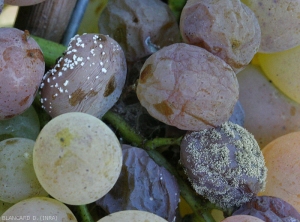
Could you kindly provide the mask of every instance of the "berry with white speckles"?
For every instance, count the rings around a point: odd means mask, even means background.
[[[63,57],[58,62],[53,69],[47,72],[43,79],[41,87],[41,96],[43,100],[42,107],[53,117],[68,112],[76,111],[90,114],[100,118],[111,108],[118,99],[125,83],[127,67],[124,54],[118,43],[108,36],[99,34],[85,34],[81,36],[77,35],[71,39],[69,46]]]

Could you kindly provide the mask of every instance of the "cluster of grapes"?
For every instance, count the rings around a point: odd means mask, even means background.
[[[176,222],[188,220],[189,216],[177,212],[181,197],[186,199],[193,211],[192,221],[215,221],[210,210],[218,209],[224,212],[223,222],[246,221],[300,221],[299,190],[299,175],[300,135],[297,131],[280,137],[274,128],[268,139],[264,134],[253,136],[249,118],[258,114],[248,114],[250,109],[256,108],[254,97],[247,92],[247,83],[254,81],[250,86],[269,83],[261,74],[261,68],[248,63],[255,60],[278,87],[295,102],[288,99],[281,93],[271,89],[282,101],[278,107],[280,111],[284,105],[294,107],[288,110],[293,117],[300,107],[295,92],[297,88],[287,89],[288,81],[295,78],[297,66],[290,66],[291,75],[283,84],[271,65],[278,60],[277,66],[285,66],[280,58],[288,59],[299,51],[299,21],[293,18],[300,15],[300,2],[294,1],[187,0],[181,9],[178,21],[168,5],[159,0],[110,0],[99,19],[99,30],[101,34],[86,33],[74,36],[56,64],[44,64],[43,43],[39,45],[29,33],[15,28],[0,28],[0,133],[0,210],[1,216],[0,221],[35,220],[77,221],[78,209],[84,211],[84,221],[139,221]],[[92,204],[97,214],[93,219],[87,209],[87,204]],[[24,5],[23,1],[3,0],[8,4]],[[281,21],[285,19],[291,21],[288,28]],[[36,4],[42,1],[26,1],[30,4]],[[265,146],[275,135],[277,139]]]

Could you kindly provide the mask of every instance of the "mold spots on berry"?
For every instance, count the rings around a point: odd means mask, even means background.
[[[112,107],[119,97],[125,83],[127,69],[125,57],[124,53],[118,43],[113,39],[108,36],[100,34],[83,34],[74,36],[71,40],[66,50],[61,58],[57,62],[53,69],[49,70],[46,74],[41,85],[41,89],[42,107],[53,117],[68,112],[82,112],[101,117]]]

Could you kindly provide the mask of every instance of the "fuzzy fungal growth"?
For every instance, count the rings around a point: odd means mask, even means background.
[[[264,189],[265,185],[267,170],[265,166],[264,158],[256,141],[250,133],[240,126],[231,122],[227,122],[216,128],[194,132],[187,132],[181,144],[181,149],[180,160],[193,187],[198,194],[202,195],[208,199],[213,203],[224,209],[241,205],[247,202],[251,199],[260,191]]]
[[[108,36],[99,34],[83,34],[82,36],[77,35],[71,39],[70,43],[63,56],[59,60],[53,69],[47,72],[43,79],[41,86],[41,99],[42,107],[53,117],[68,112],[84,112],[100,118],[111,108],[118,99],[125,83],[127,67],[125,57],[123,51],[117,42]]]

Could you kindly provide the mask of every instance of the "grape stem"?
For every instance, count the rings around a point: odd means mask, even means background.
[[[89,212],[88,207],[87,209],[87,205],[78,205],[76,209],[79,214],[81,218],[80,218],[81,220],[79,221],[86,222],[94,222],[94,220]]]
[[[217,207],[212,204],[195,193],[189,184],[182,178],[178,172],[155,148],[162,146],[169,145],[179,145],[182,138],[155,138],[151,140],[147,140],[142,136],[137,133],[122,117],[112,111],[108,111],[103,117],[102,120],[108,123],[121,135],[124,140],[128,141],[131,145],[139,147],[145,149],[148,153],[151,158],[158,164],[166,168],[170,173],[174,175],[177,180],[180,189],[181,195],[186,201],[194,212],[192,222],[216,222],[210,213],[212,209],[217,209]],[[52,42],[48,40],[31,35],[32,38],[34,38],[41,48],[44,55],[46,66],[51,67],[55,65],[57,59],[62,56],[66,48],[66,47],[57,43]],[[80,217],[80,221],[87,222],[92,222],[94,221],[86,205],[77,206],[76,212],[79,212]]]

